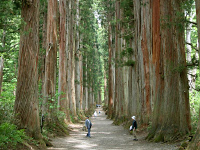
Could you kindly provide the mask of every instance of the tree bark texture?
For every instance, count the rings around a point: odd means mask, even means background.
[[[83,57],[82,52],[79,56],[79,62],[80,76],[80,108],[81,110],[85,110],[85,105],[86,107],[85,103],[84,96],[84,85],[83,87],[84,83],[83,76],[84,72],[83,67]],[[79,34],[79,39],[81,44],[83,40],[81,34]],[[83,44],[78,45],[80,46],[80,50],[83,49]]]
[[[46,50],[46,46],[47,32],[47,2],[44,2],[43,6],[42,7],[43,14],[42,15],[43,25],[42,29],[43,27],[42,36],[42,51],[40,51],[40,55],[39,59],[40,58],[39,62],[41,62],[41,64],[39,70],[40,70],[39,75],[39,80],[40,78],[39,82],[42,82],[42,87],[40,92],[39,90],[40,94],[40,98],[43,99],[44,99],[44,90],[45,74],[45,54],[43,54],[43,51]]]
[[[134,24],[135,28],[134,34],[133,55],[133,59],[135,59],[135,65],[133,71],[133,73],[132,82],[136,84],[131,86],[133,86],[133,95],[132,110],[132,114],[136,115],[138,122],[143,125],[147,125],[149,122],[150,117],[151,113],[151,106],[152,102],[150,82],[150,62],[152,46],[151,35],[151,17],[152,16],[148,14],[151,14],[150,1],[148,0],[143,1],[142,4],[139,0],[135,0],[133,4],[134,8],[134,15],[136,20]]]
[[[120,8],[119,8],[120,3],[121,2],[117,1],[115,3],[115,17],[116,21],[115,30],[115,60],[119,60],[119,39],[118,35],[120,34],[118,34],[119,28],[119,22],[116,20],[120,19]],[[118,89],[119,87],[118,84],[119,86],[118,70],[120,69],[118,64],[116,62],[115,67],[115,91],[114,95],[115,93],[114,106],[114,113],[116,120],[119,116],[119,102],[118,91],[119,93]]]
[[[108,94],[107,90],[108,92],[107,85],[107,77],[106,66],[106,62],[104,59],[104,105],[107,106],[108,106],[108,95],[107,92]]]
[[[70,117],[69,114],[69,109],[67,93],[67,80],[66,76],[67,70],[66,72],[67,67],[66,62],[67,64],[66,51],[66,0],[60,0],[59,2],[60,20],[60,33],[59,50],[59,80],[58,93],[60,94],[58,98],[58,103],[60,111],[63,111],[65,114],[68,121]]]
[[[57,108],[56,101],[56,96],[55,98],[56,90],[56,77],[57,57],[57,0],[48,0],[48,4],[47,23],[47,38],[46,53],[45,70],[45,74],[44,93],[43,114],[47,115],[46,116],[46,123],[50,125],[49,123],[51,122],[55,122],[57,118],[56,115]]]
[[[82,54],[80,54],[79,57],[79,70],[80,74],[79,72],[80,80],[79,82],[80,86],[80,94],[79,92],[80,96],[80,103],[79,101],[80,105],[80,109],[82,112],[83,108],[83,65],[82,60],[83,62]]]
[[[108,89],[109,87],[108,99],[109,97],[108,102],[108,117],[110,118],[112,117],[113,109],[113,85],[112,80],[113,82],[112,78],[113,74],[112,76],[112,61],[111,63],[112,59],[112,37],[111,33],[112,35],[111,28],[111,23],[109,20],[108,31],[108,39],[109,55],[109,61],[108,59],[109,63],[109,85]]]
[[[81,58],[80,47],[79,40],[80,42],[79,35],[79,29],[78,31],[79,25],[79,0],[77,0],[75,1],[76,11],[76,17],[75,22],[76,20],[75,33],[75,91],[76,97],[75,95],[76,99],[76,107],[79,111],[82,106],[81,95],[81,82],[80,84],[81,77],[80,73],[81,69],[80,62],[81,61],[80,58]]]
[[[180,27],[177,25],[181,25],[180,18],[176,14],[177,11],[183,13],[180,6],[182,1],[181,0],[175,1],[171,0],[167,1],[163,0],[156,0],[152,2],[152,41],[153,45],[152,54],[152,67],[154,82],[153,92],[154,104],[152,120],[152,128],[149,134],[148,138],[157,141],[172,141],[172,140],[185,135],[191,130],[190,121],[190,114],[188,86],[187,74],[186,65],[184,43],[184,33],[180,31]]]
[[[21,13],[22,21],[22,25],[20,39],[20,46],[18,62],[19,66],[18,70],[17,87],[14,109],[16,117],[17,123],[18,128],[25,129],[26,133],[30,136],[36,139],[41,139],[40,129],[39,114],[38,90],[38,65],[39,43],[39,0],[32,0],[30,4],[25,1],[22,1],[22,9]]]
[[[70,15],[69,20],[69,57],[68,61],[70,69],[70,74],[68,70],[69,81],[70,83],[69,85],[69,89],[68,89],[70,93],[69,94],[70,98],[71,96],[70,103],[70,110],[72,115],[75,116],[76,116],[76,107],[75,90],[75,45],[74,38],[75,40],[74,31],[74,11],[73,13],[74,6],[74,1],[70,0],[69,3],[69,17]]]

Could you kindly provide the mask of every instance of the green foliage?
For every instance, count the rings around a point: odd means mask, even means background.
[[[75,123],[74,116],[72,115],[70,115],[70,119],[72,123]]]
[[[1,0],[0,3],[0,53],[0,57],[3,57],[4,61],[2,91],[0,98],[0,123],[2,123],[6,121],[9,121],[13,119],[13,109],[15,97],[14,95],[16,84],[17,77],[16,76],[18,59],[19,39],[19,35],[20,17],[21,19],[20,12],[20,3],[16,1],[18,0],[13,1]]]
[[[4,82],[3,85],[3,90],[1,94],[0,101],[0,124],[4,122],[13,120],[13,110],[15,98],[15,96],[13,92],[15,91],[16,82],[12,83],[13,82],[8,83],[10,82]]]
[[[184,64],[180,64],[177,66],[172,68],[172,72],[174,73],[179,72],[177,73],[182,73],[186,67],[185,66]]]
[[[133,54],[133,49],[129,47],[127,48],[125,48],[120,54],[119,59],[117,59],[113,60],[113,64],[115,63],[116,66],[114,67],[132,66],[132,68],[135,64],[135,61],[131,59],[133,58],[131,57]],[[117,53],[116,53],[116,58],[118,58],[117,54],[118,55]]]
[[[134,16],[133,1],[131,0],[127,0],[125,1],[121,1],[120,4],[120,8],[124,9],[123,10],[122,16],[120,22],[122,26],[122,27],[124,30],[123,34],[120,35],[121,37],[125,39],[128,44],[132,38],[133,40],[133,36],[134,22]],[[121,31],[120,32],[121,34]]]
[[[131,60],[127,60],[126,63],[125,61],[123,65],[126,66],[132,66],[132,68],[135,64],[135,61]]]
[[[75,84],[80,84],[80,81],[79,80],[75,80]]]
[[[189,96],[191,97],[189,97],[190,101],[190,105],[191,115],[192,129],[192,133],[195,133],[196,130],[198,125],[199,118],[199,114],[200,98],[200,92],[198,91],[192,90],[194,91],[190,92]]]
[[[148,2],[143,2],[143,0],[141,0],[140,3],[141,6],[145,6],[150,3]]]
[[[179,64],[181,63],[175,64],[174,62],[170,61],[169,60],[167,64],[169,65],[169,66],[171,73],[171,74],[180,73],[181,74],[186,68],[187,67],[183,64]]]
[[[131,48],[127,48],[125,49],[120,53],[121,57],[128,57],[129,58],[133,53],[133,49]]]
[[[161,20],[161,26],[162,28],[166,28],[171,29],[173,27],[175,27],[177,31],[183,33],[185,29],[185,28],[188,24],[187,16],[189,16],[189,15],[194,7],[194,0],[189,0],[185,1],[181,1],[183,2],[179,5],[181,6],[176,10],[174,10],[172,11],[176,13],[175,14],[174,16],[168,15],[162,17]]]
[[[17,130],[17,127],[15,125],[7,123],[4,123],[0,125],[0,150],[1,148],[4,149],[15,149],[17,144],[19,143],[23,143],[23,141],[29,139],[26,135],[25,136],[24,130]]]
[[[181,12],[177,11],[176,14],[176,15],[177,16],[173,17],[170,15],[162,16],[161,21],[161,28],[166,29],[172,29],[173,26],[175,28],[176,26],[177,31],[182,32],[184,32],[186,21],[185,17],[184,16],[183,12]]]
[[[186,15],[189,15],[192,10],[193,8],[194,10],[195,5],[194,4],[194,0],[186,0],[188,1],[183,1],[181,7],[184,11],[185,10]]]
[[[154,138],[154,142],[159,142],[164,141],[164,137],[162,133],[159,134],[155,136],[157,137]]]

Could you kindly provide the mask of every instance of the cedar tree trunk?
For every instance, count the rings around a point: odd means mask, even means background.
[[[19,66],[18,70],[17,87],[15,104],[14,109],[17,121],[17,125],[20,129],[24,129],[28,135],[37,139],[41,139],[40,128],[39,116],[38,87],[38,65],[39,43],[39,0],[26,1],[24,0],[22,2],[22,9],[21,13],[22,19],[22,27],[20,39],[19,62],[18,61]]]

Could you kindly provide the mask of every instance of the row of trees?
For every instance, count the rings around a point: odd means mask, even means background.
[[[97,17],[95,15],[96,7],[92,1],[78,0],[75,1],[71,0],[47,0],[24,0],[11,2],[2,1],[1,6],[6,8],[9,4],[11,10],[17,9],[18,13],[10,14],[10,18],[5,17],[7,14],[3,15],[2,26],[1,30],[4,36],[11,41],[12,38],[8,38],[11,28],[6,28],[6,24],[8,24],[18,17],[21,19],[20,30],[20,35],[15,30],[16,42],[20,36],[19,51],[14,52],[16,61],[18,58],[18,64],[13,61],[14,65],[11,69],[17,70],[14,76],[17,80],[16,92],[8,94],[14,94],[15,100],[14,106],[15,122],[19,129],[24,129],[28,135],[37,139],[41,139],[41,117],[45,116],[45,126],[49,128],[54,127],[62,127],[60,122],[70,122],[76,120],[83,114],[90,114],[93,109],[94,104],[100,104],[102,100],[101,94],[104,90],[104,79],[107,73],[103,72],[104,60],[106,64],[107,55],[104,51],[103,47],[105,47],[106,43],[102,44],[100,43],[105,36],[103,30],[98,23]],[[5,91],[5,83],[7,72],[3,71],[3,60],[10,61],[7,55],[13,44],[19,45],[16,43],[10,43],[5,41],[6,48],[2,43],[1,50],[0,69],[2,88],[3,94]],[[5,108],[7,103],[3,101],[4,94],[1,101],[2,105],[1,109],[4,114],[8,113]],[[1,123],[5,121],[5,119],[1,119]],[[2,81],[3,75],[5,80]],[[20,29],[16,27],[17,31]]]
[[[190,37],[192,33],[191,27],[200,30],[199,23],[198,1],[188,0],[184,1],[162,0],[93,0],[89,1],[85,0],[48,0],[48,4],[46,0],[23,0],[21,4],[16,0],[14,4],[10,2],[1,1],[2,5],[6,7],[13,5],[12,10],[17,6],[21,6],[21,14],[15,9],[12,14],[8,15],[8,21],[2,16],[1,32],[3,36],[1,46],[2,52],[0,63],[0,75],[4,67],[4,80],[11,78],[12,82],[16,82],[13,77],[17,77],[17,86],[15,104],[14,108],[19,128],[25,129],[29,135],[40,139],[40,125],[39,116],[45,115],[45,122],[48,127],[58,123],[60,119],[59,112],[62,112],[63,116],[60,120],[68,122],[76,118],[84,111],[85,113],[89,112],[95,103],[100,103],[103,98],[104,103],[108,108],[108,117],[116,121],[136,115],[140,126],[151,126],[147,139],[157,141],[171,141],[177,138],[182,137],[191,132],[191,119],[189,97],[189,89],[195,85],[194,76],[188,69],[195,70],[196,60],[196,53],[192,49],[197,39]],[[4,52],[7,48],[16,47],[16,41],[6,40],[7,32],[10,37],[14,29],[18,29],[20,25],[21,28],[19,54],[15,51],[12,56]],[[18,65],[13,65],[12,68],[6,69],[9,64],[17,64],[10,60],[14,55],[14,60],[19,59]],[[11,39],[19,39],[19,35],[15,34]],[[196,17],[191,10],[195,10],[192,6],[196,6]],[[198,131],[194,139],[198,142],[199,136]],[[185,34],[187,44],[190,48],[185,49]],[[11,28],[7,25],[14,22],[15,26]],[[187,75],[193,84],[188,84]],[[20,18],[22,18],[21,24],[16,25]],[[10,74],[10,72],[16,72],[18,69],[18,74]],[[192,21],[196,18],[197,24]],[[194,146],[195,148],[197,142],[194,142]],[[39,97],[42,101],[37,101]]]
[[[192,18],[191,14],[195,3],[191,0],[185,1],[180,0],[176,1],[170,0],[142,0],[131,0],[123,1],[118,0],[114,1],[103,1],[104,8],[109,8],[106,10],[108,36],[109,66],[108,116],[116,120],[120,120],[128,115],[129,119],[133,114],[137,116],[137,120],[141,126],[151,126],[147,139],[157,141],[171,141],[189,134],[191,130],[191,119],[189,97],[189,88],[187,75],[189,66],[196,66],[196,62],[191,60],[186,63],[185,34],[185,30],[192,32],[189,28],[195,24],[188,16]],[[191,57],[192,52],[186,54]],[[191,42],[186,45],[192,46]],[[197,13],[199,9],[196,7]],[[197,23],[198,21],[198,13],[197,15]],[[196,5],[198,8],[198,1]],[[112,63],[113,59],[115,63]]]

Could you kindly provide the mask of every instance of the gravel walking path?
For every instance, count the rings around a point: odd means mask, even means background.
[[[64,137],[59,137],[52,139],[51,143],[55,146],[47,149],[56,150],[85,150],[83,149],[92,150],[134,150],[176,150],[177,148],[174,143],[173,145],[169,144],[157,143],[149,142],[145,140],[145,134],[138,134],[138,141],[133,141],[133,135],[130,135],[129,131],[125,129],[121,126],[117,126],[113,125],[113,121],[111,120],[106,119],[107,116],[105,114],[101,109],[98,109],[97,112],[100,110],[102,112],[95,117],[90,118],[92,122],[93,125],[91,131],[91,138],[86,137],[86,132],[81,130],[84,124],[85,123],[79,124],[73,124],[69,126],[74,129],[72,130],[74,131],[70,132],[70,136]]]

